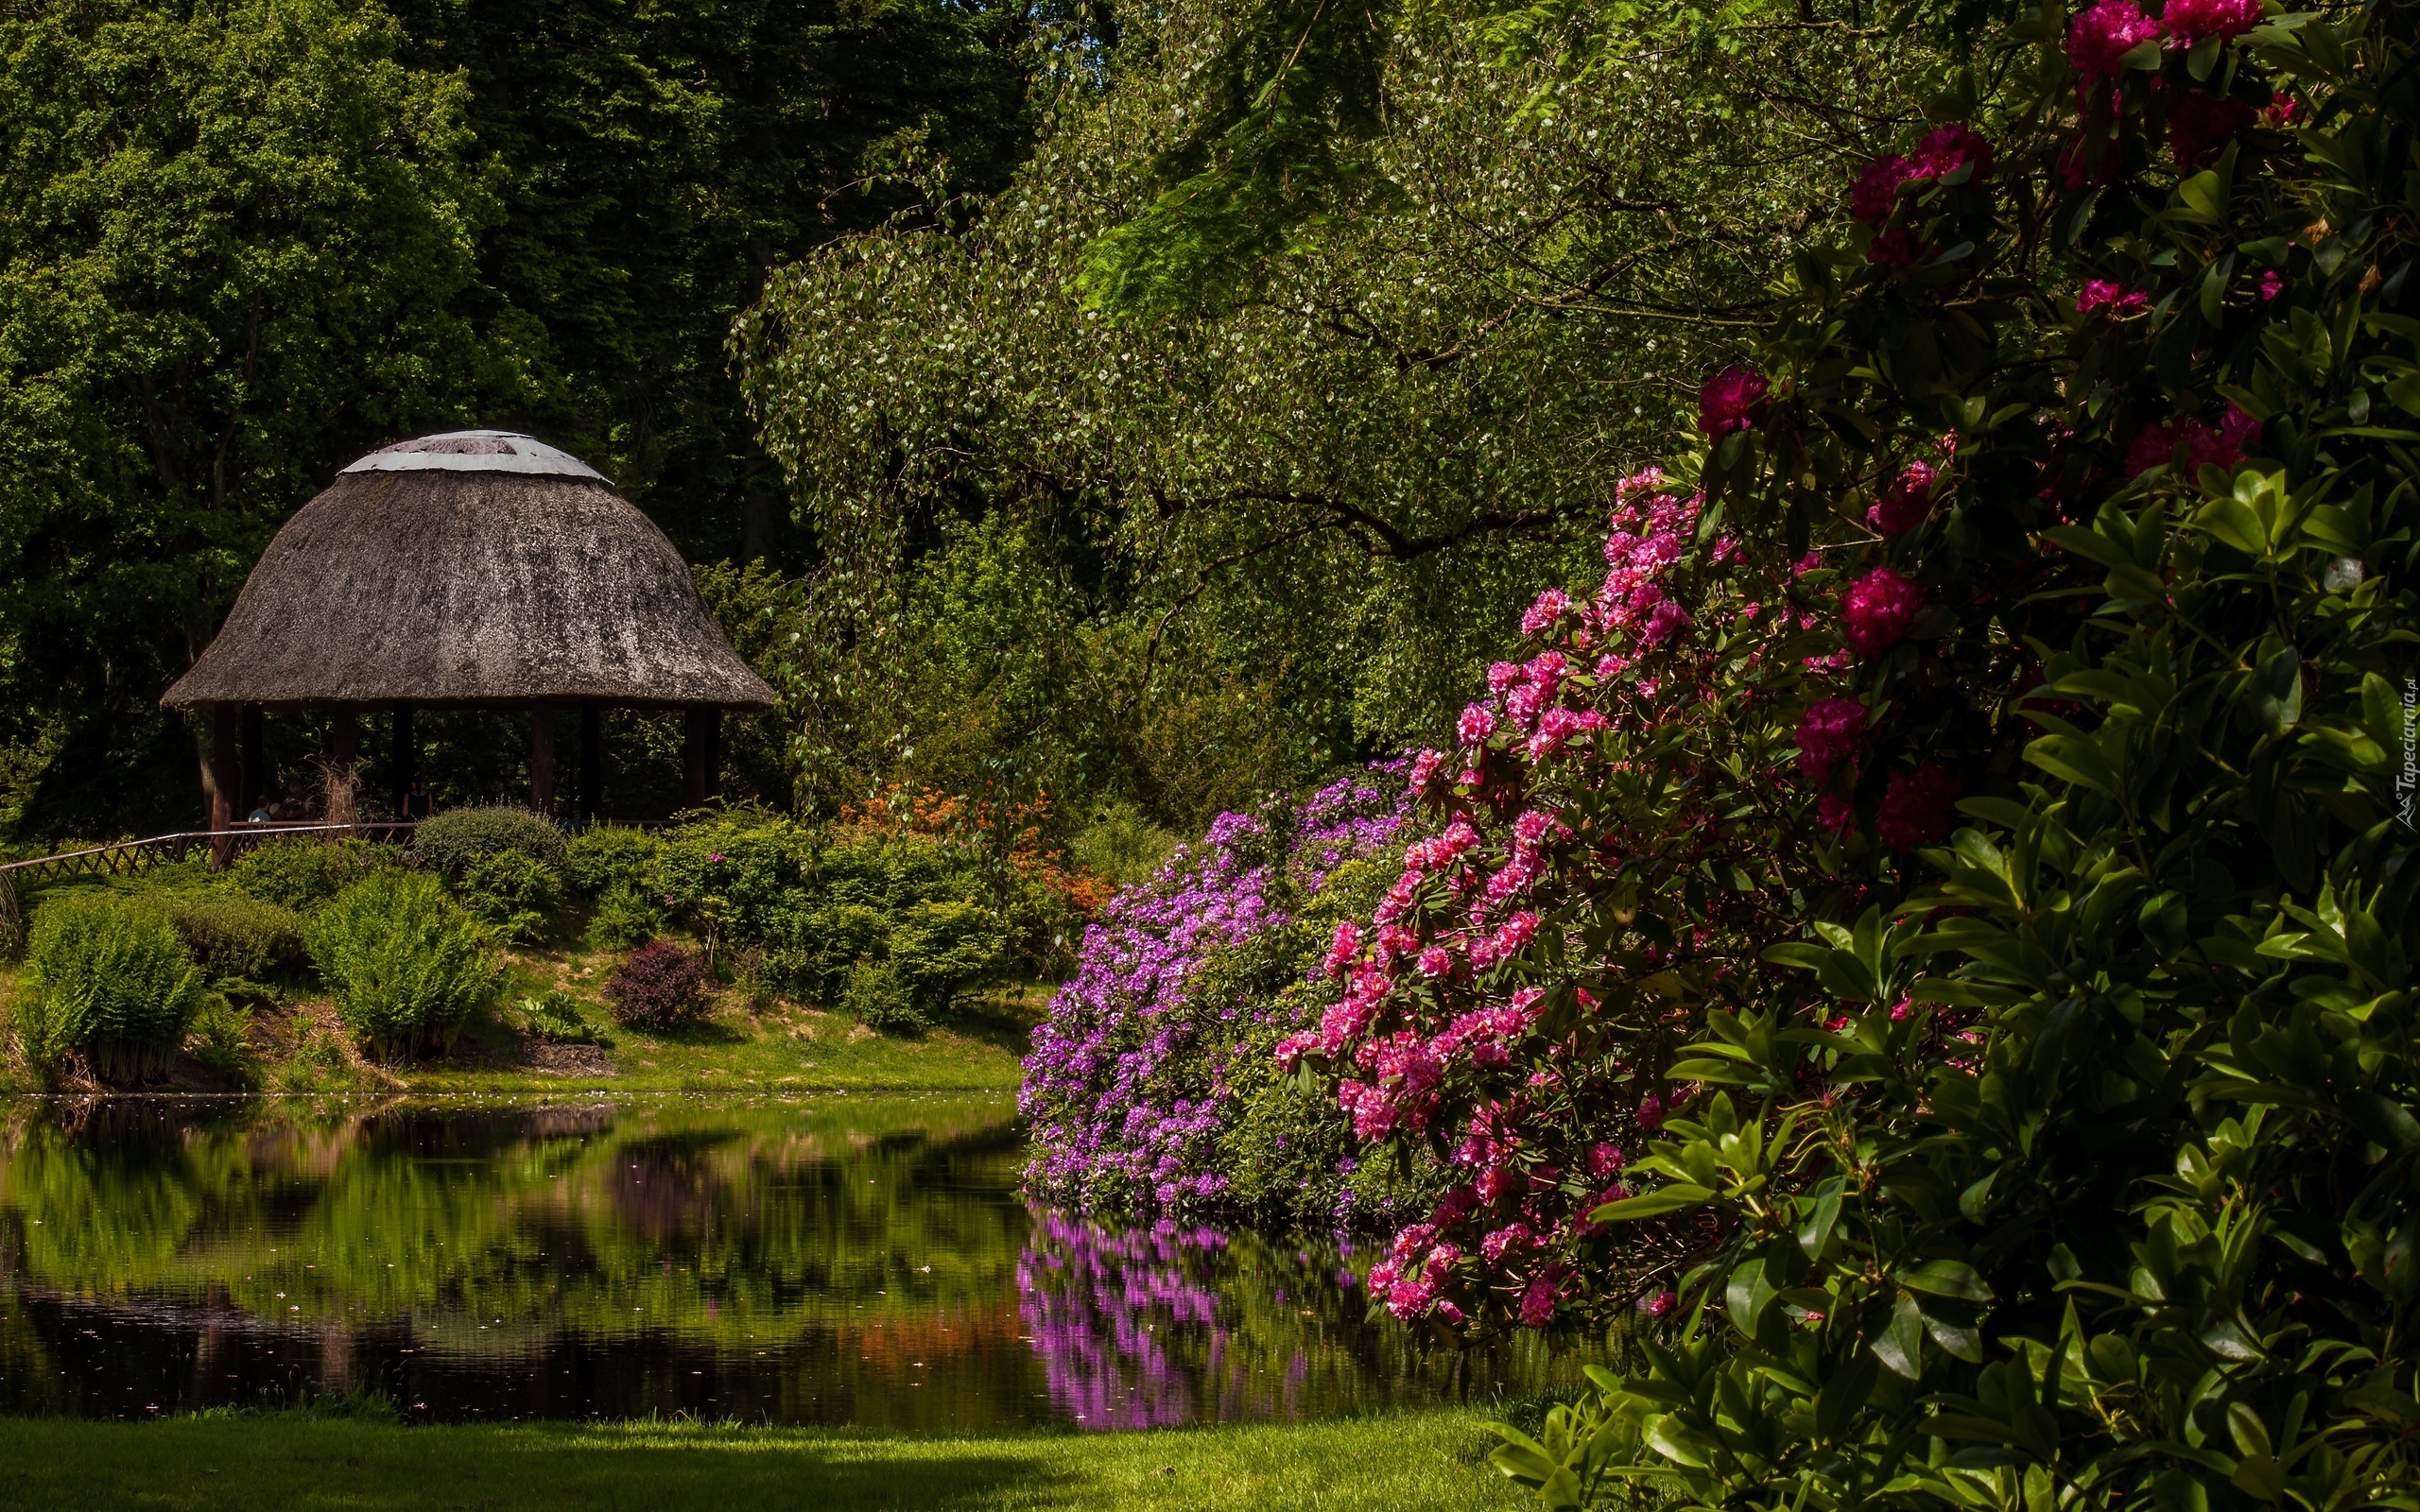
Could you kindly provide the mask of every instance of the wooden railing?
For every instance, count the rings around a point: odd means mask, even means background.
[[[183,863],[199,854],[210,857],[214,866],[222,868],[266,841],[286,837],[361,838],[390,841],[409,836],[417,821],[367,821],[351,824],[310,824],[248,823],[224,831],[187,832],[118,842],[49,856],[0,864],[0,879],[19,885],[78,877],[135,876],[163,864]]]

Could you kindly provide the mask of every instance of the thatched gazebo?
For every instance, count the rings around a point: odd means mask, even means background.
[[[576,712],[579,730],[578,816],[593,819],[602,807],[601,713],[606,705],[686,711],[685,791],[694,805],[717,788],[722,710],[770,708],[775,694],[731,648],[706,610],[682,557],[659,528],[583,461],[523,435],[483,429],[426,437],[384,447],[354,462],[284,525],[254,567],[215,640],[161,701],[173,710],[209,709],[215,719],[211,828],[230,829],[264,778],[259,738],[263,710],[334,713],[334,759],[347,765],[356,758],[355,716],[368,710],[391,713],[397,805],[413,782],[413,710],[429,706],[531,710],[530,803],[544,813],[553,806],[555,715]]]

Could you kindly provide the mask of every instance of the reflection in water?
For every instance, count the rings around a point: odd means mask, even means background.
[[[1052,1421],[1117,1429],[1216,1418],[1291,1418],[1539,1387],[1576,1373],[1581,1356],[1527,1346],[1487,1357],[1425,1347],[1394,1324],[1369,1322],[1350,1246],[1167,1226],[1122,1232],[1025,1208],[1014,1192],[1023,1154],[1009,1098],[929,1097],[557,1105],[110,1100],[0,1103],[0,1411],[124,1417],[364,1390],[390,1395],[412,1419],[689,1414],[710,1418],[967,1429]]]

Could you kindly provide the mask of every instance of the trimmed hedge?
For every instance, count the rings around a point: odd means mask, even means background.
[[[528,857],[560,875],[566,866],[567,849],[563,833],[547,818],[525,808],[499,805],[452,810],[421,822],[413,836],[412,849],[429,868],[453,880],[461,879],[477,862],[501,852],[514,852]]]
[[[170,894],[161,901],[170,921],[195,960],[210,978],[259,981],[278,972],[299,970],[309,964],[305,919],[296,911],[235,893]]]

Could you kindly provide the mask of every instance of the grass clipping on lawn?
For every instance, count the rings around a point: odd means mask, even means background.
[[[1116,1509],[1120,1512],[1317,1508],[1323,1512],[1513,1507],[1518,1495],[1485,1461],[1478,1418],[1465,1413],[1394,1414],[1304,1425],[1257,1425],[1104,1435],[905,1435],[844,1430],[726,1429],[649,1424],[410,1427],[230,1415],[123,1425],[46,1418],[0,1421],[0,1508],[118,1507],[378,1512],[474,1506],[499,1512],[576,1507],[585,1512],[674,1512],[683,1508],[795,1507],[835,1512],[867,1509]]]

